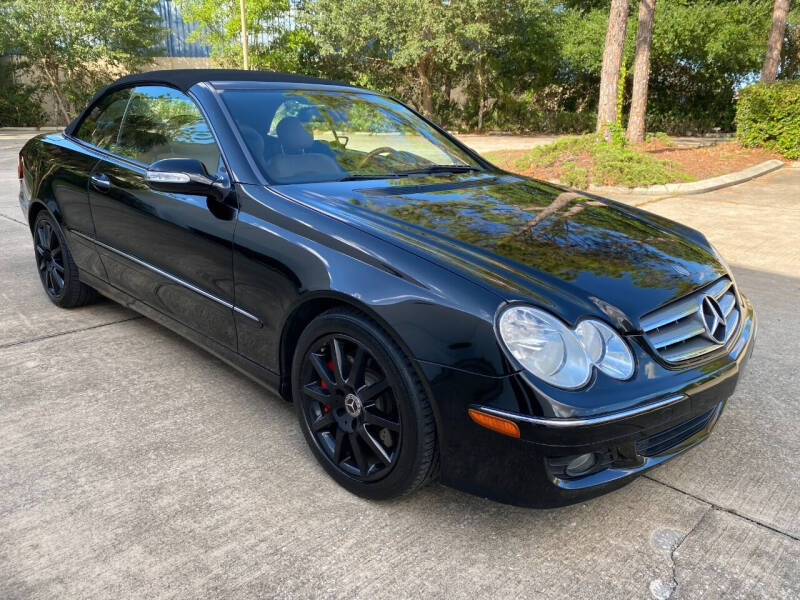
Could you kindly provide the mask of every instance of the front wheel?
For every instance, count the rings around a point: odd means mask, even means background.
[[[372,320],[352,309],[334,309],[316,317],[301,335],[294,356],[292,372],[293,399],[301,428],[317,460],[338,483],[355,494],[372,499],[393,498],[413,491],[435,476],[437,462],[436,433],[432,411],[422,385],[408,359],[388,335]]]

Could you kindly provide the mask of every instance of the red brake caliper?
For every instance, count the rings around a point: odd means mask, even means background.
[[[329,405],[322,403],[322,409],[323,413],[327,414],[331,410]],[[330,371],[333,371],[333,361],[329,359],[327,366]],[[320,388],[328,390],[327,386],[324,381],[320,381]]]

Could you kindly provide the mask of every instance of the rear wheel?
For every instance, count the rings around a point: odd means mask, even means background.
[[[413,491],[435,475],[436,455],[435,427],[431,408],[422,386],[408,359],[391,339],[376,323],[353,309],[333,309],[316,318],[301,335],[294,357],[292,377],[294,403],[303,432],[316,458],[333,478],[350,491],[364,497],[375,499],[391,498]]]
[[[62,231],[51,215],[43,209],[37,216],[34,223],[33,236],[36,263],[42,285],[49,299],[57,305],[64,308],[70,308],[84,305],[95,299],[97,293],[79,280],[78,269],[73,260]]]

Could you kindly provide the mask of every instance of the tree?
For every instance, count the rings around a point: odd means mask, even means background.
[[[158,26],[158,16],[155,11],[156,0],[12,0],[2,10],[0,27],[5,30],[6,44],[17,51],[21,57],[22,67],[28,71],[36,84],[51,94],[55,101],[57,113],[64,123],[69,122],[77,110],[82,107],[97,88],[123,73],[139,69],[159,53],[159,46],[165,34],[164,29]]]
[[[518,0],[514,3],[503,0],[461,0],[454,18],[455,50],[452,61],[453,77],[470,98],[465,107],[469,124],[476,125],[479,132],[484,129],[488,118],[499,102],[533,89],[541,88],[551,81],[556,67],[557,50],[552,24],[554,17],[551,6],[540,0]]]
[[[657,0],[658,17],[653,24],[646,118],[647,130],[681,133],[711,131],[715,126],[732,131],[736,92],[760,71],[764,57],[765,35],[771,15],[772,0],[751,0],[747,2],[724,0],[699,0],[693,3],[682,0]],[[561,62],[557,71],[559,102],[553,109],[562,111],[585,110],[597,104],[604,39],[607,33],[609,4],[575,2],[557,15],[556,42]],[[800,12],[792,10],[787,21],[787,44],[784,48],[781,78],[800,74],[800,36],[796,45],[792,45],[791,36],[800,23]],[[633,60],[636,30],[631,16],[625,46],[625,64]]]
[[[760,81],[765,82],[775,81],[781,56],[781,50],[783,45],[787,18],[790,6],[790,0],[774,0],[772,23],[762,70]]]
[[[190,35],[190,39],[210,46],[212,59],[223,67],[240,67],[245,64],[245,48],[247,52],[247,67],[269,70],[297,70],[313,45],[309,34],[304,30],[295,30],[290,21],[290,0],[247,0],[245,5],[239,0],[175,0],[185,21],[199,25]],[[242,19],[243,10],[246,6],[245,19]]]
[[[656,0],[641,0],[639,7],[634,66],[632,96],[628,124],[627,137],[630,142],[643,142],[645,135],[645,118],[647,102],[647,95],[650,70],[650,51],[652,38],[655,4]]]
[[[610,138],[609,125],[616,121],[617,109],[616,101],[625,40],[629,7],[628,0],[612,0],[605,42],[601,74],[597,121],[597,131],[603,133],[607,140]]]
[[[361,83],[383,89],[403,92],[427,116],[433,116],[437,83],[452,70],[458,51],[456,40],[458,9],[449,4],[430,0],[385,0],[381,2],[370,0],[316,0],[309,5],[310,27],[319,38],[323,56],[337,55],[351,67],[362,79]]]
[[[446,117],[457,102],[451,98],[451,90],[458,89],[462,105],[452,112],[459,112],[467,126],[482,129],[501,98],[524,91],[532,84],[541,86],[555,68],[557,54],[553,32],[554,12],[549,0],[461,0],[450,2],[439,0],[348,0],[315,0],[307,4],[307,20],[319,43],[323,57],[337,57],[347,68],[349,80],[403,97],[428,116]]]

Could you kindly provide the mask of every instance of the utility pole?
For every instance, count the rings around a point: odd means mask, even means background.
[[[246,13],[245,0],[240,0],[240,9],[241,31],[242,42],[243,60],[243,69],[248,70],[249,68],[248,47],[248,43],[246,19]]]

